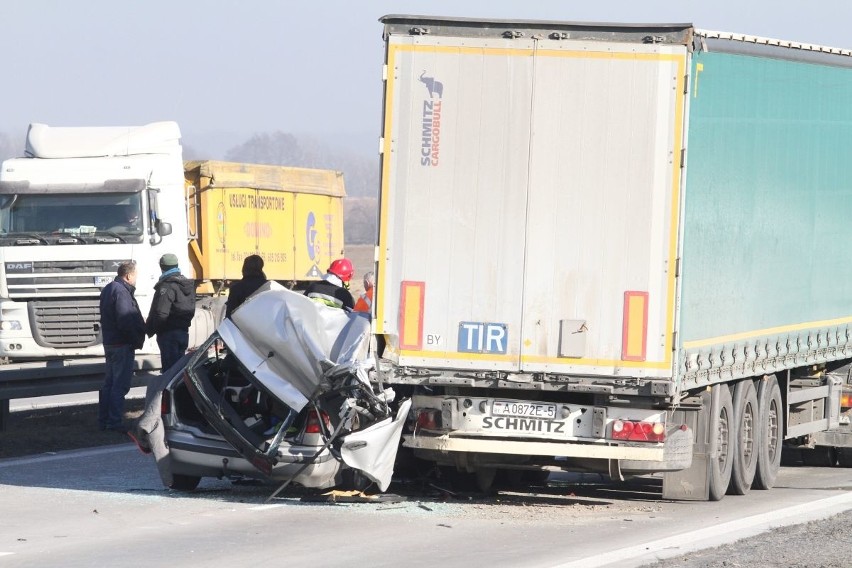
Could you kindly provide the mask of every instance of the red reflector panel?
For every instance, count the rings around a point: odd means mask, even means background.
[[[610,439],[617,440],[635,441],[646,442],[661,442],[665,441],[665,427],[662,423],[625,420],[616,420],[612,423]]]
[[[624,295],[623,318],[622,359],[628,361],[646,361],[647,335],[648,305],[648,292],[632,291],[626,291]]]
[[[432,430],[436,430],[441,428],[442,421],[441,420],[441,411],[436,409],[421,409],[416,411],[416,425],[417,429]]]
[[[425,282],[403,281],[401,285],[399,312],[399,340],[401,349],[422,350],[422,343],[423,319],[425,291]]]
[[[161,404],[161,410],[160,408],[161,415],[166,415],[170,414],[171,410],[171,398],[170,391],[166,390],[162,391]]]

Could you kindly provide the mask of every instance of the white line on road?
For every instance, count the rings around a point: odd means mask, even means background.
[[[93,404],[98,404],[98,390],[86,393],[78,393],[62,395],[57,395],[18,399],[14,399],[10,400],[10,412],[19,412],[55,408]],[[144,399],[146,394],[146,387],[133,387],[128,393],[125,398],[126,400],[135,399]]]
[[[602,567],[617,563],[622,568],[638,565],[732,542],[783,526],[800,524],[814,520],[826,518],[852,508],[852,492],[839,495],[808,503],[760,514],[641,544],[553,566],[553,568],[587,568]]]
[[[250,507],[249,510],[260,511],[261,511],[278,508],[285,506],[281,504],[268,504],[266,505],[262,505],[254,507]]]
[[[41,463],[66,459],[82,458],[136,450],[135,446],[129,444],[123,444],[96,448],[79,450],[72,450],[60,452],[53,454],[21,458],[12,458],[0,460],[0,468],[5,467],[11,467]]]

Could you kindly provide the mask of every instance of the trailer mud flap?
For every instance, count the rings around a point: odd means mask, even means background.
[[[663,473],[663,498],[673,500],[686,500],[705,501],[709,499],[709,483],[711,460],[715,450],[712,446],[716,436],[708,435],[719,426],[710,420],[710,413],[715,404],[711,404],[711,393],[705,391],[701,394],[702,404],[701,409],[697,412],[677,411],[673,413],[673,421],[679,421],[689,427],[695,434],[692,449],[692,458],[690,467],[676,471]],[[718,389],[713,389],[712,396],[718,397]]]

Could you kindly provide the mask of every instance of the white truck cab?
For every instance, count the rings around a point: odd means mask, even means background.
[[[0,169],[0,356],[19,360],[102,355],[98,305],[100,290],[115,277],[118,263],[133,260],[137,265],[136,297],[144,316],[149,308],[153,287],[159,276],[158,258],[167,252],[177,255],[182,270],[189,271],[183,167],[179,126],[174,122],[158,122],[139,127],[105,127],[59,128],[33,123],[28,130],[25,157],[6,160]],[[155,341],[147,340],[142,353],[157,353]]]

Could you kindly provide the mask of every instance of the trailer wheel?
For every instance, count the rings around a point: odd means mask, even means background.
[[[812,449],[802,449],[802,459],[805,466],[814,467],[833,467],[837,462],[837,454],[834,448],[829,446],[817,446]]]
[[[475,474],[477,488],[484,493],[490,493],[495,479],[497,470],[494,468],[477,468]]]
[[[763,490],[767,490],[773,487],[782,462],[783,448],[783,431],[782,420],[783,414],[781,394],[779,385],[775,376],[771,375],[760,383],[758,401],[758,456],[756,473],[752,488]]]
[[[709,500],[718,501],[723,498],[730,483],[732,473],[733,453],[735,449],[735,439],[732,430],[734,424],[733,417],[733,405],[730,390],[727,385],[721,384],[714,387],[719,389],[718,404],[713,410],[714,419],[711,423],[719,422],[716,429],[717,442],[716,457],[710,461],[709,490]]]
[[[754,480],[758,459],[759,438],[758,405],[756,391],[752,380],[746,379],[738,382],[735,387],[733,398],[733,407],[734,425],[733,434],[736,439],[735,450],[733,454],[732,475],[727,493],[734,495],[744,495],[748,493]]]
[[[848,468],[852,467],[852,448],[837,448],[836,450],[838,463],[841,467]]]

